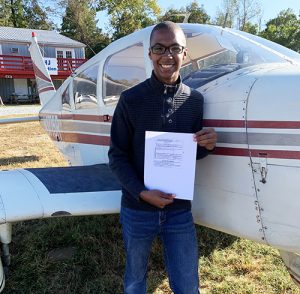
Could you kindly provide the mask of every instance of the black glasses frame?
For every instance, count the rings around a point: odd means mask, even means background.
[[[174,54],[181,54],[184,50],[186,48],[185,46],[177,45],[172,45],[167,47],[159,44],[156,44],[150,47],[152,53],[157,55],[161,55],[166,54],[164,53],[168,50],[169,53],[173,55]],[[164,49],[163,51],[159,53],[154,51],[153,48],[158,47],[159,45],[159,47]],[[173,52],[172,47],[176,47],[178,48],[179,46],[180,50],[179,52]]]

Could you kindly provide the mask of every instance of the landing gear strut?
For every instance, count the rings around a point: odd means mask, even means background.
[[[12,234],[12,224],[10,223],[5,223],[0,225],[0,241],[2,244],[2,253],[0,261],[0,292],[2,292],[4,288],[5,284],[5,277],[8,273],[8,267],[10,264],[9,243],[11,242]]]
[[[292,252],[283,251],[279,251],[281,256],[288,271],[292,279],[296,285],[300,287],[300,255]]]

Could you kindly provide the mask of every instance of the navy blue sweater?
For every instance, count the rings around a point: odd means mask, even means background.
[[[143,82],[123,92],[122,93],[114,113],[111,129],[111,143],[108,155],[110,168],[120,181],[122,188],[122,205],[128,208],[146,210],[160,210],[144,201],[139,197],[140,191],[147,190],[144,184],[144,160],[145,138],[145,131],[179,132],[184,133],[194,133],[202,129],[203,105],[203,96],[198,92],[181,83],[180,77],[176,86],[171,86],[161,83],[152,72],[152,77]],[[191,209],[191,201],[175,199],[173,203],[165,207],[164,209],[172,210],[186,208]],[[198,146],[197,153],[197,159],[204,157],[209,153],[206,149]]]

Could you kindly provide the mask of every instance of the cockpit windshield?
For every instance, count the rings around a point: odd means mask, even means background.
[[[245,67],[266,63],[296,63],[300,62],[300,54],[280,45],[262,38],[240,31],[232,29],[206,25],[194,24],[182,24],[181,26],[187,38],[187,57],[184,62],[181,70],[181,74],[187,84],[192,87],[198,87],[218,77]],[[199,82],[192,81],[196,75]]]

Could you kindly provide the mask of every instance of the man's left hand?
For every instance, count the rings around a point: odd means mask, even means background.
[[[198,145],[207,149],[208,150],[212,150],[215,148],[217,140],[217,135],[214,129],[212,128],[207,128],[199,131],[194,134],[194,141],[197,142]]]

